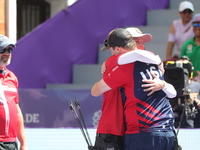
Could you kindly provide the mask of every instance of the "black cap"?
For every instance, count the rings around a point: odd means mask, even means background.
[[[133,41],[132,35],[126,30],[122,28],[117,28],[113,30],[108,34],[108,35],[107,39],[104,42],[104,47],[100,50],[105,50],[110,48],[111,47],[120,46],[118,47],[123,46],[124,46],[129,43]]]

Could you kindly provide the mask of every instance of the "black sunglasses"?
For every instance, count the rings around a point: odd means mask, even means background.
[[[104,41],[104,46],[107,47],[108,45],[107,39],[105,40]]]
[[[188,9],[185,10],[181,12],[184,14],[188,13],[189,14],[193,13],[194,12]]]
[[[0,54],[2,54],[6,52],[7,51],[10,53],[12,53],[13,49],[12,47],[7,47],[9,48],[5,48],[1,50],[0,49]]]
[[[108,42],[107,38],[105,41],[104,39],[104,46],[107,47],[113,47],[118,46],[113,44],[108,43]]]
[[[193,27],[200,27],[200,23],[192,23]]]

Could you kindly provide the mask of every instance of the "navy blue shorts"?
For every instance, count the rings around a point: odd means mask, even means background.
[[[168,131],[170,132],[143,132],[135,134],[126,134],[125,137],[125,150],[173,150],[174,146],[175,137],[173,131]]]

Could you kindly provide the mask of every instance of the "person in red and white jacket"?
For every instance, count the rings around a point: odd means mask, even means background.
[[[18,102],[19,104],[18,85],[18,80],[14,73],[7,69],[6,66],[10,64],[13,49],[15,46],[6,36],[2,35],[0,35],[0,149],[3,150],[18,150],[18,147],[17,138],[20,143],[20,150],[28,150],[25,137],[24,128],[23,116],[20,108]]]

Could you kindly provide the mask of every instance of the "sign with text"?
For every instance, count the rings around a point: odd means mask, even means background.
[[[83,116],[87,127],[97,127],[97,126],[101,112],[102,96],[96,97],[91,96],[90,90],[62,90],[58,89],[54,90],[38,89],[26,89],[22,90],[19,90],[20,102],[19,104],[22,110],[23,115],[24,119],[25,127],[33,127],[50,128],[73,127],[79,127],[76,120],[73,115],[68,104],[71,100],[74,104],[74,98],[78,98],[77,99],[80,105]]]

